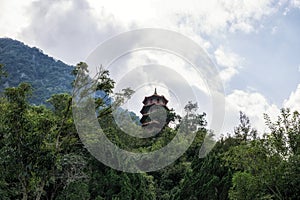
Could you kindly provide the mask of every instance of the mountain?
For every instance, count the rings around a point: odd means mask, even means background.
[[[2,78],[0,84],[0,94],[5,88],[18,86],[22,82],[27,82],[31,84],[33,88],[33,93],[30,99],[30,103],[37,105],[43,104],[47,105],[46,100],[50,98],[52,94],[65,93],[71,93],[72,89],[71,83],[72,83],[75,77],[71,73],[74,66],[70,66],[43,53],[41,49],[34,47],[30,47],[19,41],[8,38],[0,38],[0,64],[4,64],[4,69],[8,74],[8,78]],[[129,112],[129,114],[135,123],[139,123],[139,118],[133,112]],[[96,97],[101,98],[105,95],[103,91],[98,91],[95,95]],[[119,108],[121,113],[128,112],[121,108]],[[107,105],[112,103],[113,99],[109,99]]]
[[[45,104],[45,101],[53,94],[66,92],[70,93],[72,89],[71,83],[75,79],[71,74],[73,67],[51,57],[43,53],[43,51],[35,47],[30,47],[19,41],[8,38],[0,38],[0,64],[3,64],[6,72],[8,73],[8,77],[3,79],[0,85],[0,91],[7,87],[13,87],[17,86],[20,82],[26,82],[31,83],[33,89],[33,93],[30,102],[37,105],[41,104]]]

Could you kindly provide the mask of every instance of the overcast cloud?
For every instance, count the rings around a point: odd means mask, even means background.
[[[36,46],[48,54],[69,64],[75,64],[86,59],[89,54],[101,43],[111,37],[122,32],[140,28],[162,28],[176,31],[190,38],[199,44],[207,53],[218,68],[225,88],[226,114],[224,132],[228,132],[238,123],[239,111],[245,112],[250,118],[253,125],[261,131],[265,130],[264,122],[262,114],[267,113],[274,117],[279,113],[279,109],[284,106],[294,109],[300,109],[300,72],[298,68],[300,64],[299,53],[300,40],[296,33],[300,33],[300,0],[252,0],[234,1],[222,0],[200,1],[196,0],[176,1],[164,1],[154,0],[150,1],[130,0],[125,1],[113,0],[108,1],[96,0],[57,0],[29,1],[5,0],[0,2],[1,9],[0,18],[0,37],[11,37],[22,41],[31,46]],[[194,90],[199,92],[199,97],[205,99],[199,106],[202,110],[207,111],[210,118],[210,111],[202,108],[209,105],[201,92],[205,92],[203,84],[194,84],[199,82],[192,71],[185,70],[187,65],[180,61],[162,54],[158,56],[151,52],[147,52],[142,55],[132,54],[125,60],[119,62],[127,65],[123,72],[132,70],[132,65],[147,64],[160,64],[174,67],[178,73],[189,80]],[[152,94],[153,87],[144,87],[144,93],[140,93],[136,96],[137,102],[142,96]],[[170,98],[176,100],[168,91],[161,87],[161,91]],[[132,107],[133,111],[139,107]]]

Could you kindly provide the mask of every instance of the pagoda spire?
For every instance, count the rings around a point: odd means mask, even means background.
[[[157,95],[157,91],[155,87],[154,95]]]

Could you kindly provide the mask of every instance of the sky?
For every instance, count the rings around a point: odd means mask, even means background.
[[[207,54],[217,69],[224,88],[225,116],[222,133],[232,132],[234,126],[238,125],[239,111],[246,113],[254,127],[262,133],[267,130],[264,124],[263,113],[269,114],[275,120],[281,108],[288,107],[294,110],[300,110],[300,0],[187,0],[183,1],[133,0],[122,1],[112,0],[108,1],[96,0],[50,0],[36,1],[0,0],[0,37],[8,37],[19,40],[30,46],[35,46],[41,49],[47,54],[66,63],[74,65],[81,61],[85,61],[90,54],[102,43],[112,37],[125,32],[145,28],[156,28],[175,31],[196,42]],[[169,100],[169,107],[173,107],[180,114],[184,105],[189,97],[198,102],[199,110],[207,113],[207,120],[211,123],[214,106],[202,80],[193,73],[192,68],[179,57],[162,52],[147,50],[132,53],[126,57],[119,58],[112,66],[112,78],[129,82],[137,76],[134,88],[136,92],[133,97],[126,105],[128,109],[138,113],[141,107],[143,98],[153,93],[154,87],[158,87],[158,93],[166,96]],[[141,80],[154,81],[150,76],[151,72],[133,66],[150,65],[154,63],[170,67],[156,69],[152,71],[154,78],[167,79],[162,70],[172,74],[168,79],[168,83],[158,81],[154,84],[143,84]],[[185,96],[180,84],[189,84],[195,94],[195,98]],[[148,74],[146,78],[141,75],[138,70]],[[182,76],[187,82],[180,81]]]

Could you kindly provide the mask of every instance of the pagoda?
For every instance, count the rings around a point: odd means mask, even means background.
[[[149,129],[153,128],[157,128],[161,129],[166,124],[167,116],[169,109],[166,104],[168,103],[168,100],[162,95],[158,95],[156,89],[156,87],[154,93],[154,94],[150,96],[144,98],[143,102],[142,103],[144,104],[143,107],[140,112],[142,115],[142,117],[140,121],[142,125],[142,127]]]

